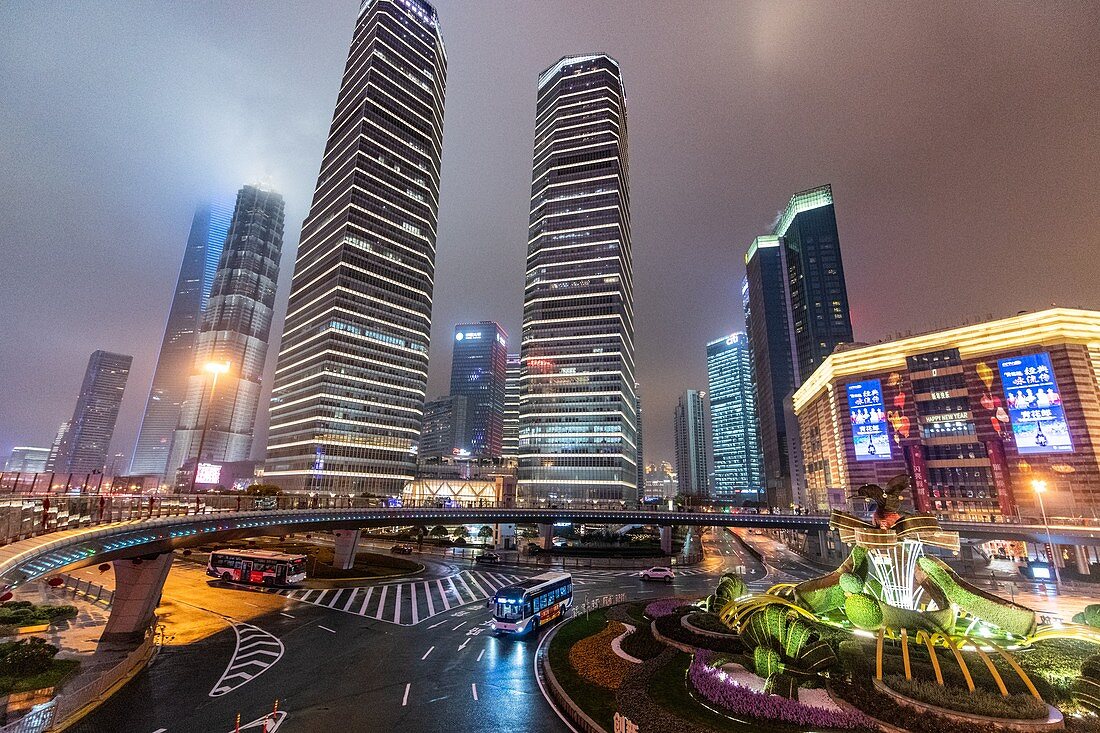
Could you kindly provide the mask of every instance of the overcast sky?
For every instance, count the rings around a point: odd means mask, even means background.
[[[1100,4],[999,2],[641,2],[440,0],[439,7],[449,66],[429,397],[447,391],[452,325],[461,320],[497,319],[519,345],[537,73],[565,54],[604,50],[620,61],[627,90],[638,357],[648,462],[672,456],[672,409],[681,390],[705,387],[705,342],[744,326],[739,299],[744,250],[755,235],[764,233],[794,191],[832,183],[856,337],[864,341],[1056,304],[1100,309]],[[112,449],[131,455],[194,206],[205,196],[232,196],[239,185],[265,177],[287,197],[280,317],[284,309],[301,222],[307,212],[357,10],[356,2],[65,2],[5,0],[0,18],[0,452],[15,444],[48,445],[60,421],[70,416],[89,353],[100,347],[136,357]]]

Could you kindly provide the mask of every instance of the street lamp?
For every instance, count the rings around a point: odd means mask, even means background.
[[[230,361],[223,362],[207,362],[203,367],[204,371],[212,374],[209,402],[200,435],[200,439],[191,478],[190,487],[191,493],[195,492],[198,470],[210,418],[210,414],[212,410],[218,376],[228,372],[230,368]],[[199,409],[201,414],[202,406],[202,394],[200,390],[200,400]]]
[[[1043,500],[1043,494],[1047,489],[1047,482],[1040,479],[1034,479],[1031,483],[1032,487],[1035,492],[1039,502],[1043,522],[1047,537],[1050,554],[1054,572],[1056,587],[1061,591],[1061,583],[1058,565],[1057,550],[1052,540],[1051,532],[1047,517]]]

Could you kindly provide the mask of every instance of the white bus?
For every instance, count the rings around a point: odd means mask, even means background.
[[[492,630],[517,635],[524,634],[548,623],[561,616],[572,604],[573,583],[570,573],[548,572],[513,585],[501,588],[495,592]]]
[[[225,581],[234,581],[260,585],[280,586],[291,585],[301,582],[306,578],[305,564],[306,556],[263,550],[237,550],[225,549],[212,552],[208,560],[207,574]]]

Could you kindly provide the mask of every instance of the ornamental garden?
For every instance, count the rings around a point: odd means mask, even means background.
[[[925,733],[1068,730],[1072,733],[1100,733],[1100,604],[1064,623],[1042,619],[1034,610],[980,590],[961,578],[929,548],[958,551],[958,535],[942,531],[933,517],[899,514],[900,496],[909,479],[900,475],[884,488],[871,485],[859,489],[876,504],[870,521],[835,511],[831,523],[851,549],[848,559],[832,572],[797,584],[781,583],[755,595],[736,575],[726,574],[707,598],[669,598],[650,603],[624,603],[575,617],[554,631],[543,664],[551,694],[584,730],[651,733],[691,731],[909,731]]]

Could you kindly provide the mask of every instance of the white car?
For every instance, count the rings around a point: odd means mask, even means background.
[[[671,568],[660,566],[656,566],[645,570],[640,573],[640,577],[644,580],[662,581],[670,583],[674,580],[674,573]]]

